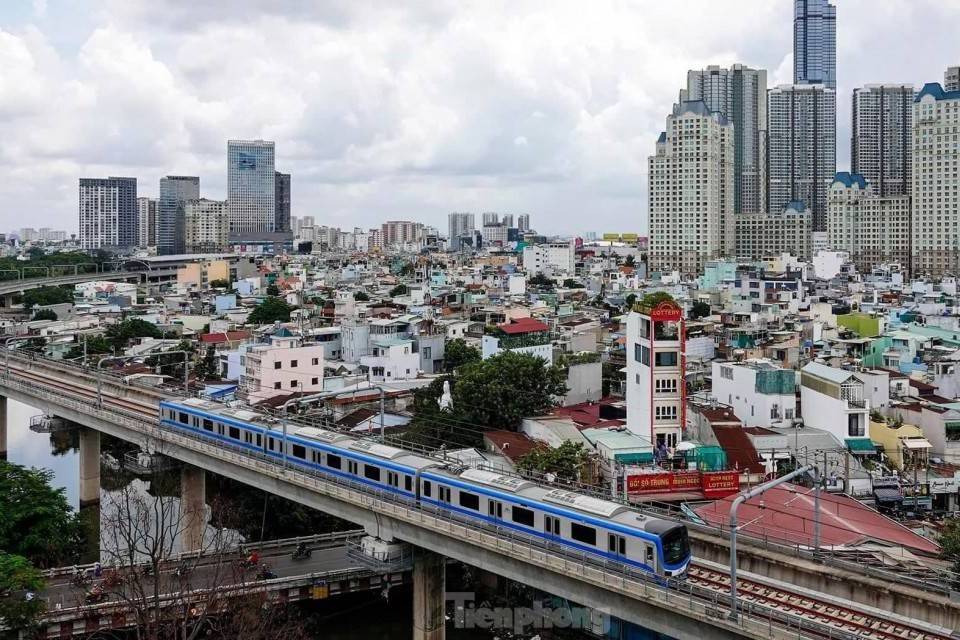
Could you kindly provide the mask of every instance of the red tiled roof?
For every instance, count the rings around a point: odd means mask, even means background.
[[[821,545],[851,547],[875,541],[905,548],[928,555],[937,555],[940,551],[939,545],[847,496],[822,493],[820,507]],[[814,497],[811,489],[788,484],[783,484],[745,502],[737,512],[742,529],[750,535],[767,537],[790,544],[813,545],[813,517]],[[728,524],[731,505],[736,496],[731,496],[696,509],[697,514],[711,524]]]
[[[713,431],[720,445],[726,451],[729,466],[744,471],[748,471],[752,473],[764,473],[765,469],[756,450],[751,441],[741,426],[726,426],[712,425]]]
[[[512,335],[518,334],[549,331],[549,326],[542,322],[533,318],[518,318],[498,326],[505,333]]]
[[[741,423],[740,419],[736,416],[732,409],[728,407],[716,406],[718,407],[697,407],[693,409],[711,423]]]
[[[210,333],[199,335],[200,341],[206,344],[219,344],[227,342],[231,342],[250,338],[252,334],[248,331],[230,331],[225,333]]]
[[[490,447],[511,460],[515,461],[535,449],[544,447],[546,445],[528,438],[526,435],[510,431],[502,430],[486,431],[483,436],[490,446]]]

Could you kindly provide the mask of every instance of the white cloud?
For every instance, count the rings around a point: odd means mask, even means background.
[[[198,174],[205,196],[224,196],[226,139],[261,137],[277,141],[278,168],[293,173],[293,212],[338,224],[371,226],[387,218],[410,217],[441,224],[448,210],[530,212],[536,227],[554,232],[645,229],[647,158],[689,68],[737,61],[770,69],[771,84],[791,80],[791,3],[785,0],[653,2],[419,2],[412,8],[390,3],[237,0],[229,5],[165,0],[103,0],[65,33],[61,5],[56,3],[0,30],[0,186],[0,228],[20,227],[27,211],[32,224],[76,228],[76,179],[82,176],[135,175],[142,194],[156,194],[158,177],[169,173]],[[849,93],[854,85],[878,81],[938,81],[950,59],[960,7],[931,0],[849,0],[839,3],[840,161],[848,157]]]

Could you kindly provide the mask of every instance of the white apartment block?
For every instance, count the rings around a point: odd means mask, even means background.
[[[389,221],[382,224],[382,247],[401,246],[420,246],[423,242],[423,227],[422,223],[406,221]]]
[[[881,196],[875,193],[873,186],[863,176],[841,171],[836,176],[828,194],[828,213],[827,228],[829,249],[847,252],[859,271],[868,273],[877,265],[894,263],[906,266],[910,265],[910,227],[911,205],[909,195]]]
[[[712,367],[712,395],[715,400],[732,408],[745,427],[788,427],[797,418],[796,383],[794,371],[780,366],[768,360],[748,360],[744,362],[713,362]]]
[[[960,132],[960,91],[946,92],[936,83],[929,83],[919,92],[914,104],[913,119],[912,242],[912,271],[915,276],[938,276],[948,273],[960,273]]]
[[[549,275],[558,274],[574,275],[576,268],[576,250],[574,241],[567,242],[555,242],[524,247],[523,254],[523,267],[529,276],[541,273]]]
[[[370,338],[370,355],[364,355],[359,358],[360,365],[368,374],[370,380],[379,381],[405,380],[418,378],[420,363],[420,354],[414,350],[412,339],[397,337],[385,337]]]
[[[709,111],[703,101],[687,101],[675,106],[674,113],[667,118],[666,128],[657,141],[655,154],[649,158],[650,228],[649,259],[651,271],[679,271],[684,274],[695,275],[701,273],[706,262],[733,253],[735,240],[734,212],[734,126],[722,115]]]
[[[212,253],[226,251],[229,246],[230,216],[228,202],[206,199],[188,201],[185,206],[185,249],[187,253]]]
[[[952,66],[947,68],[944,74],[944,90],[949,92],[954,91],[960,91],[960,66]]]
[[[792,201],[803,201],[813,211],[813,231],[823,231],[826,227],[827,190],[836,172],[836,98],[834,90],[819,84],[806,85],[781,85],[768,91],[768,153],[769,211],[781,211]]]
[[[131,247],[136,245],[139,239],[137,205],[137,178],[115,177],[107,178],[80,178],[79,183],[79,238],[81,249],[98,249],[102,247]]]
[[[491,225],[484,225],[481,230],[482,239],[484,247],[499,246],[505,245],[508,240],[508,227],[501,223]]]
[[[736,257],[758,259],[770,256],[779,256],[786,253],[807,261],[812,254],[812,215],[810,209],[802,203],[792,203],[782,212],[758,213],[743,213],[735,215]]]
[[[299,338],[282,329],[278,334],[273,335],[269,344],[242,345],[240,362],[242,371],[240,379],[240,387],[245,391],[252,402],[257,402],[280,394],[299,393],[314,393],[323,391],[325,346],[318,344],[304,346]]]
[[[874,84],[853,90],[852,103],[851,172],[862,175],[873,188],[875,194],[879,196],[902,196],[910,194],[912,117],[914,94],[913,84]]]
[[[158,200],[154,198],[142,197],[138,197],[136,201],[137,205],[138,225],[138,247],[143,248],[156,245],[157,219],[157,212]]]
[[[662,442],[673,448],[681,441],[683,419],[683,383],[684,379],[683,362],[681,354],[680,327],[679,323],[655,322],[650,314],[633,311],[628,314],[626,339],[627,351],[626,399],[627,407],[627,430],[650,441],[655,446]],[[676,308],[677,318],[681,318],[681,311]]]
[[[801,403],[804,425],[827,431],[832,434],[842,443],[852,439],[870,439],[869,424],[870,402],[865,398],[863,382],[852,372],[835,368],[815,362],[810,362],[801,369]]]
[[[728,69],[713,65],[701,70],[688,70],[686,90],[681,93],[681,100],[703,100],[710,111],[720,113],[733,123],[735,152],[734,167],[734,212],[738,215],[742,213],[758,213],[767,211],[766,195],[767,71],[762,69],[753,69],[740,64],[734,64]]]

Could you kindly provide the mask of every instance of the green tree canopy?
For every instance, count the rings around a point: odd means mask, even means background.
[[[34,314],[32,320],[49,320],[54,321],[58,319],[57,314],[51,309],[38,309]]]
[[[669,293],[663,292],[655,292],[644,295],[640,303],[643,307],[650,308],[655,307],[663,302],[674,302],[674,298]]]
[[[553,280],[547,277],[542,273],[538,273],[528,279],[528,283],[533,286],[548,289],[554,289],[554,284]]]
[[[194,367],[194,373],[197,379],[203,381],[219,378],[219,366],[215,349],[213,345],[208,345],[203,357],[198,361]]]
[[[209,285],[212,288],[219,288],[230,289],[230,281],[227,279],[217,279],[210,282]]]
[[[634,308],[632,307],[636,304],[637,298],[636,294],[630,292],[625,298],[625,305],[628,310]]]
[[[575,443],[571,441],[566,441],[558,447],[545,447],[537,448],[520,458],[516,464],[519,471],[541,475],[552,474],[559,479],[569,481],[577,481],[580,477],[582,467],[588,458],[588,454],[584,447],[583,443]]]
[[[560,367],[548,365],[544,360],[527,354],[505,351],[487,359],[468,363],[457,370],[456,384],[452,387],[453,410],[467,422],[493,429],[517,429],[524,417],[542,415],[553,409],[555,397],[564,395],[567,391],[564,372]]]
[[[42,567],[59,566],[73,561],[79,549],[82,536],[81,524],[68,503],[63,489],[54,489],[50,483],[54,473],[47,470],[33,469],[0,460],[0,550],[10,554],[19,555],[36,565]]]
[[[105,333],[107,339],[116,351],[120,351],[128,346],[132,339],[144,337],[156,338],[158,339],[163,337],[163,332],[154,324],[139,318],[130,318],[119,323],[108,327]]]
[[[960,519],[954,518],[946,521],[945,525],[941,532],[939,540],[941,547],[941,556],[945,559],[949,560],[953,562],[952,570],[955,574],[960,575]],[[960,576],[954,580],[954,588],[960,588]]]
[[[576,280],[571,278],[566,278],[563,282],[563,286],[566,288],[584,288],[583,284]]]
[[[0,624],[10,629],[23,630],[33,626],[45,607],[44,601],[37,597],[26,599],[26,592],[35,594],[43,588],[44,582],[39,571],[23,556],[0,552]]]
[[[709,304],[703,301],[695,301],[693,304],[688,315],[690,319],[695,320],[711,315],[711,308]]]
[[[266,291],[267,296],[276,297],[280,295],[279,287],[276,284],[272,283],[267,286]]]
[[[112,344],[103,336],[97,336],[88,336],[86,339],[86,352],[88,357],[97,354],[108,354],[112,352]],[[77,359],[82,357],[84,353],[84,341],[82,337],[78,343],[71,347],[64,356],[65,359]]]
[[[406,295],[409,293],[409,287],[405,284],[401,283],[392,288],[389,293],[390,297],[394,297]]]
[[[285,322],[289,321],[291,313],[295,308],[279,297],[268,297],[259,304],[254,309],[249,315],[247,319],[247,324],[272,324],[276,322]]]
[[[72,289],[52,286],[45,286],[23,292],[22,301],[25,308],[31,309],[35,306],[42,306],[74,302],[74,298]]]
[[[356,301],[369,301],[370,299],[369,295],[362,291],[355,291],[352,298]]]
[[[446,371],[451,372],[463,365],[472,362],[481,360],[481,353],[479,349],[474,346],[470,345],[462,338],[456,338],[445,343],[444,358],[444,366]]]

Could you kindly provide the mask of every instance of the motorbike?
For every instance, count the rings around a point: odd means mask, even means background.
[[[97,586],[86,593],[84,599],[86,604],[95,604],[103,601],[107,598],[107,593]]]
[[[306,559],[310,558],[312,554],[312,550],[304,545],[302,545],[297,547],[292,556],[294,560]]]
[[[278,575],[267,566],[265,565],[261,567],[256,576],[256,580],[263,580],[274,579]]]

